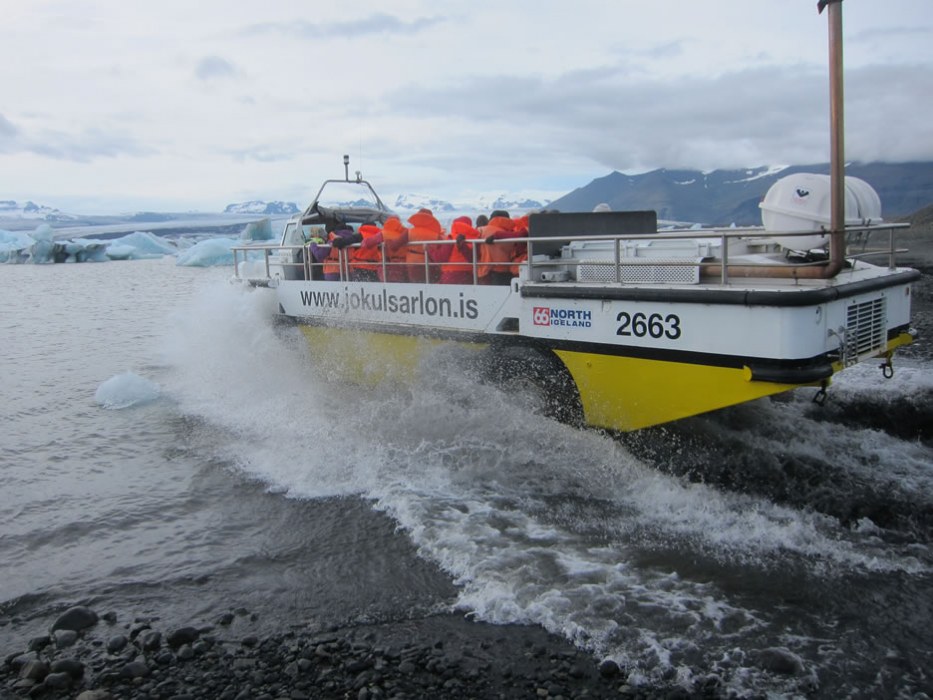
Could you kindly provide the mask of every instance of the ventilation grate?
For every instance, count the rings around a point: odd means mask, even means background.
[[[645,258],[637,258],[639,264],[626,264],[625,257],[620,261],[621,279],[622,283],[635,283],[642,282],[676,284],[697,284],[699,280],[699,264],[704,258],[698,257],[693,259],[685,258],[651,258],[651,264],[644,264]],[[577,279],[581,281],[616,282],[616,268],[614,262],[610,260],[602,261],[592,260],[578,265]]]
[[[873,353],[885,348],[887,339],[885,313],[885,299],[881,297],[870,301],[854,304],[848,307],[846,325],[846,357],[857,357],[869,353]]]

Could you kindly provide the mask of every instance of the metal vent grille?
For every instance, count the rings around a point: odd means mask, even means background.
[[[620,262],[621,278],[622,283],[653,282],[673,284],[699,284],[699,264],[703,259],[702,257],[690,258],[651,258],[651,264],[643,264],[646,258],[638,258],[639,264],[632,264],[623,257]],[[616,268],[613,260],[593,260],[579,265],[577,271],[577,279],[581,281],[616,282]]]
[[[852,305],[847,308],[846,333],[846,356],[855,357],[868,353],[875,352],[884,348],[887,340],[885,314],[885,299],[882,297],[877,299]]]

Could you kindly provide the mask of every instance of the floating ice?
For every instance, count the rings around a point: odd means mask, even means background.
[[[149,232],[136,231],[109,242],[106,255],[111,259],[117,260],[158,258],[167,255],[174,255],[178,249],[164,239]]]
[[[250,240],[254,241],[269,240],[273,239],[273,233],[270,219],[265,218],[256,222],[250,222],[244,229],[240,236],[241,240]]]
[[[44,223],[31,233],[0,230],[0,262],[21,263],[104,262],[110,260],[133,260],[159,258],[169,255],[178,257],[178,265],[207,267],[233,264],[231,248],[246,241],[262,241],[274,238],[270,219],[263,219],[246,225],[238,240],[227,237],[204,237],[195,242],[190,238],[167,239],[151,232],[137,231],[112,240],[87,237],[68,239],[56,239],[53,229]]]
[[[177,265],[182,266],[192,266],[205,267],[219,265],[232,265],[233,259],[231,248],[240,244],[240,242],[229,238],[211,238],[200,241],[187,250],[178,254]]]
[[[155,400],[160,394],[160,387],[155,383],[131,372],[127,372],[112,377],[101,384],[95,394],[95,401],[104,408],[111,409],[121,409]]]
[[[0,230],[0,262],[11,263],[16,263],[25,262],[29,255],[29,250],[36,241],[26,233]]]

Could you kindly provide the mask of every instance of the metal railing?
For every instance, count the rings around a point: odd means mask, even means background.
[[[535,279],[535,270],[575,268],[583,265],[611,267],[613,282],[624,285],[624,268],[642,266],[695,267],[709,280],[715,278],[723,285],[729,284],[730,278],[737,274],[744,277],[794,277],[798,269],[825,266],[826,260],[753,262],[746,259],[734,263],[730,258],[730,244],[741,239],[743,246],[773,244],[773,239],[820,234],[813,231],[769,233],[760,228],[728,228],[730,229],[671,230],[648,234],[607,236],[563,236],[510,238],[488,243],[483,239],[468,239],[471,260],[466,262],[447,262],[432,260],[429,251],[432,246],[457,245],[452,239],[410,242],[406,246],[424,246],[423,271],[425,281],[434,281],[441,267],[470,269],[473,285],[481,284],[492,266],[525,266],[529,280]],[[338,265],[341,281],[352,280],[361,263],[351,259],[352,251],[359,248],[359,243],[338,250],[338,261],[314,260],[310,244],[286,245],[272,244],[232,247],[235,278],[256,281],[273,279],[271,265],[294,270],[295,279],[322,280],[325,265]],[[862,246],[857,252],[846,252],[849,260],[886,256],[888,270],[896,269],[896,255],[907,251],[896,247],[896,230],[907,228],[908,224],[892,223],[846,228],[846,236],[859,238],[849,248]],[[718,257],[706,256],[700,259],[685,257],[681,260],[666,257],[661,261],[650,256],[636,258],[623,256],[624,246],[655,241],[707,241],[719,250]],[[566,257],[536,258],[535,248],[544,245],[553,251],[554,244],[597,242],[612,243],[612,260]],[[483,245],[525,244],[527,253],[525,260],[507,261],[484,259],[481,253]],[[392,281],[390,271],[400,267],[407,271],[414,263],[388,261],[384,243],[379,243],[381,280]],[[263,255],[263,275],[259,278],[240,275],[240,263],[249,260],[250,252]],[[867,248],[869,235],[886,231],[887,243],[884,248],[872,249]],[[299,251],[301,260],[296,260],[294,253]],[[272,260],[273,253],[279,253],[278,259]],[[375,261],[366,261],[368,267]]]

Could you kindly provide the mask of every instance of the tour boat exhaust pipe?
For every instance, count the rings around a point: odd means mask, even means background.
[[[826,279],[834,276],[844,267],[845,247],[845,172],[844,149],[844,98],[843,73],[842,0],[818,0],[818,10],[820,14],[828,7],[830,78],[830,118],[831,152],[830,174],[831,182],[830,258],[828,266],[824,269]]]

